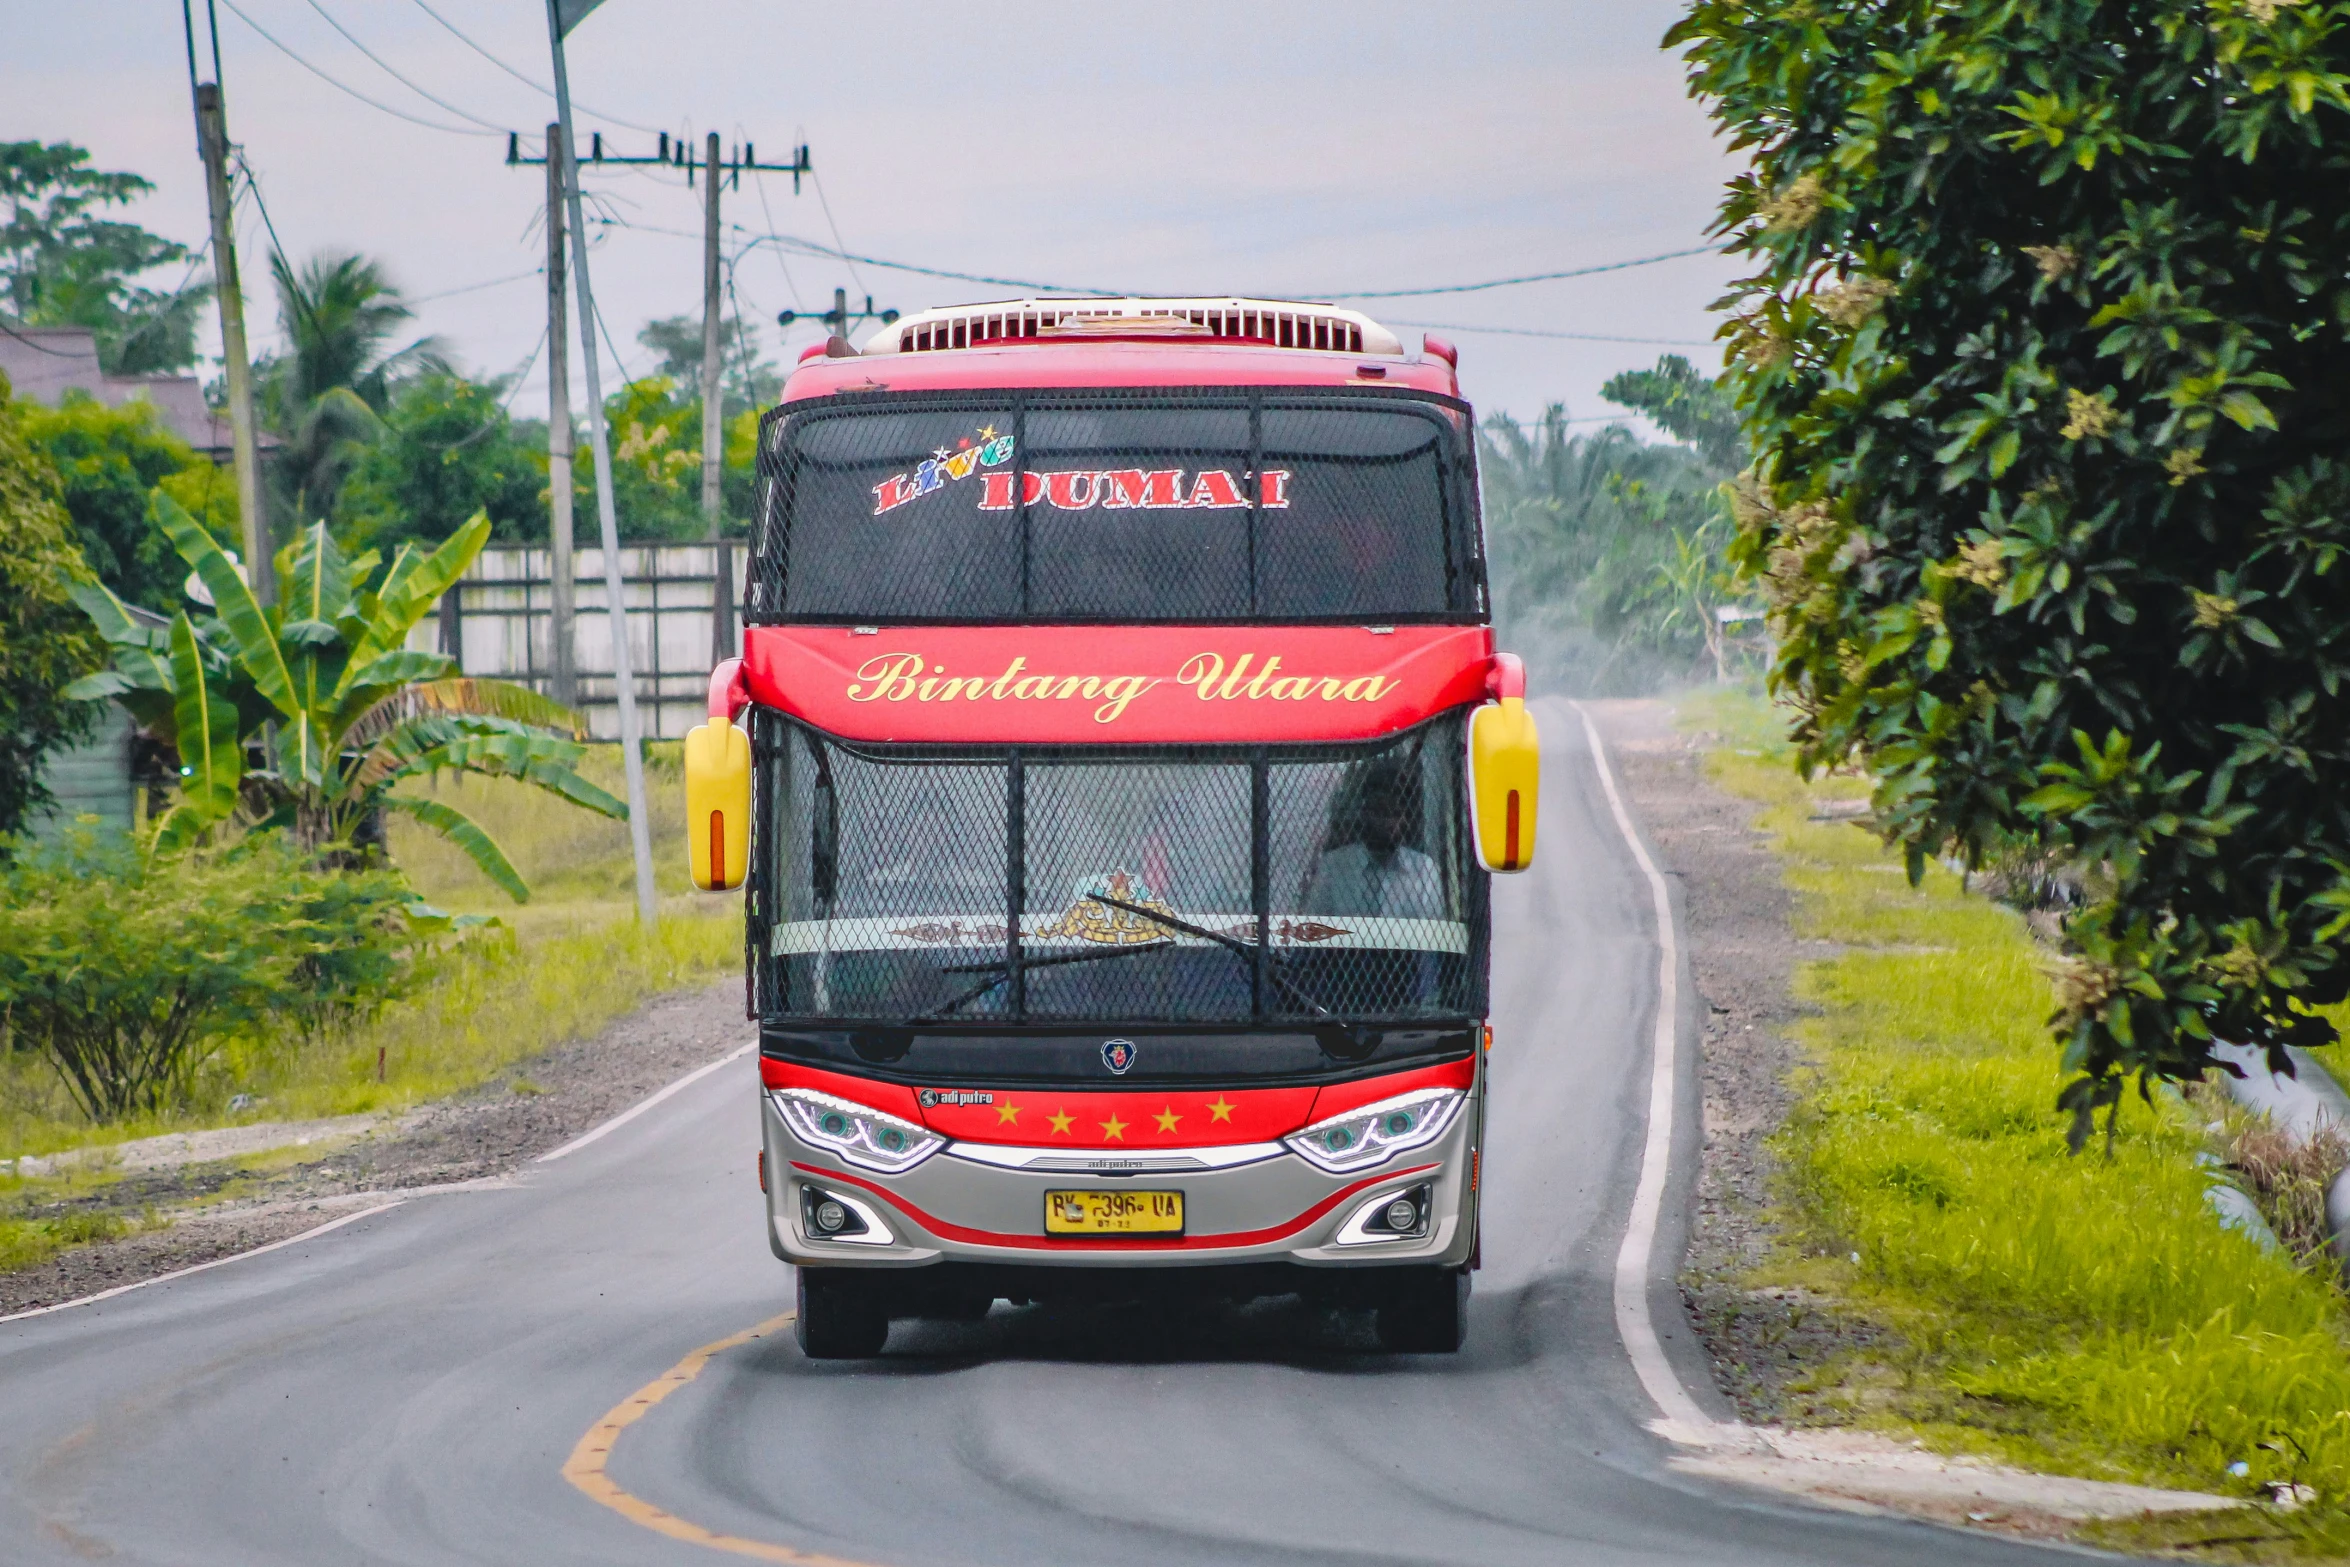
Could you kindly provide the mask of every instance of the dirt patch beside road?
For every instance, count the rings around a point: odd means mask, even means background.
[[[754,1036],[742,1013],[742,985],[730,981],[657,999],[599,1034],[531,1057],[465,1095],[420,1107],[337,1145],[322,1158],[286,1165],[282,1151],[307,1129],[288,1126],[275,1140],[255,1128],[241,1128],[237,1155],[152,1168],[55,1205],[56,1212],[112,1211],[137,1223],[151,1209],[161,1224],[67,1251],[31,1268],[0,1276],[0,1315],[40,1307],[214,1260],[299,1233],[406,1189],[497,1177],[560,1145],[686,1073],[741,1046]],[[208,1205],[174,1213],[174,1205],[201,1201]]]

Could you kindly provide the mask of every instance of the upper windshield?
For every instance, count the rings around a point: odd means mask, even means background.
[[[760,528],[748,604],[752,621],[1392,621],[1478,618],[1483,595],[1464,416],[1454,403],[1422,397],[1183,390],[1171,393],[1040,392],[840,399],[771,413],[762,431]]]
[[[852,746],[775,715],[762,715],[762,926],[764,1011],[772,1016],[933,1024],[1422,1020],[1474,1016],[1482,1011],[1484,892],[1464,844],[1460,717],[1450,715],[1383,742],[1306,748],[1082,750]]]

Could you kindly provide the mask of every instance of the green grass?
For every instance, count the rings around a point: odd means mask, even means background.
[[[517,907],[460,854],[402,817],[391,821],[391,855],[427,899],[446,909],[495,915],[500,926],[474,934],[441,955],[415,994],[345,1032],[313,1042],[278,1033],[234,1041],[203,1070],[194,1102],[172,1113],[92,1128],[72,1111],[51,1071],[36,1059],[0,1056],[0,1159],[111,1143],[167,1131],[397,1109],[474,1087],[544,1049],[592,1034],[659,994],[739,974],[743,959],[740,894],[701,894],[690,889],[684,871],[682,794],[674,746],[654,747],[647,777],[662,919],[650,933],[637,925],[627,827],[512,781],[451,777],[411,786],[460,806],[488,829],[533,887],[533,901]],[[593,752],[582,770],[616,794],[622,787],[616,747]],[[0,1219],[0,1265],[42,1238],[13,1237]],[[256,1100],[243,1110],[228,1109],[238,1093]]]
[[[1716,696],[1683,709],[1683,721],[1718,737],[1707,764],[1717,784],[1754,802],[1796,898],[1797,933],[1845,949],[1799,968],[1796,990],[1816,1011],[1796,1029],[1805,1060],[1796,1110],[1776,1140],[1785,1245],[1758,1283],[1802,1283],[1890,1330],[1892,1344],[1824,1368],[1810,1392],[1844,1419],[1918,1433],[1940,1448],[1992,1455],[2046,1470],[2251,1496],[2263,1480],[2297,1480],[2321,1493],[2315,1509],[2258,1526],[2305,1554],[2350,1546],[2350,1351],[2341,1289],[2220,1228],[2203,1203],[2202,1128],[2177,1100],[2127,1101],[2113,1153],[2068,1154],[2055,1104],[2058,1055],[2044,1024],[2053,1004],[2041,948],[2017,916],[1969,893],[1939,865],[1913,890],[1893,854],[1852,824],[1812,819],[1824,801],[1866,797],[1861,778],[1798,779],[1760,701]],[[2202,1525],[2181,1525],[2116,1542],[2177,1545]]]

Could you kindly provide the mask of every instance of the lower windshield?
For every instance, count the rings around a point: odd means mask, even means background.
[[[1461,1019],[1483,1011],[1484,887],[1464,844],[1461,719],[1452,715],[1379,743],[1337,746],[1207,749],[950,748],[850,745],[775,715],[762,715],[759,934],[765,958],[761,1009],[771,1017],[948,1027],[1097,1022],[1228,1024]]]

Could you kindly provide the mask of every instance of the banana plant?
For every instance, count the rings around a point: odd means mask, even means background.
[[[375,589],[363,587],[381,561],[374,552],[346,557],[321,521],[277,554],[281,601],[264,610],[223,551],[179,504],[158,489],[150,499],[155,521],[209,592],[217,613],[198,622],[183,612],[163,626],[133,612],[103,586],[75,583],[70,590],[112,648],[112,666],[67,688],[71,697],[114,697],[181,758],[180,795],[157,826],[164,843],[186,842],[236,820],[255,828],[283,828],[313,853],[364,859],[354,837],[383,811],[404,813],[449,840],[516,901],[528,901],[528,886],[489,834],[455,806],[395,791],[404,780],[447,770],[518,779],[600,814],[624,819],[626,804],[580,776],[580,722],[572,710],[518,684],[462,677],[448,656],[406,648],[408,634],[476,558],[491,528],[480,512],[435,550],[403,545]]]

